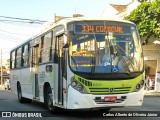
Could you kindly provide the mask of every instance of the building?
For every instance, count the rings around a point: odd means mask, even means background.
[[[137,9],[137,7],[140,3],[139,4],[138,0],[132,0],[131,2],[125,5],[110,4],[107,4],[105,8],[101,14],[101,17],[114,17],[124,19],[124,17],[130,14],[132,10],[133,11],[136,7]]]
[[[141,4],[142,3],[138,2],[138,0],[131,0],[131,2],[125,5],[110,4],[106,4],[105,9],[102,11],[101,16],[102,17],[114,17],[123,19],[130,14],[133,10],[137,8],[137,6]],[[148,2],[151,2],[155,0],[153,0],[148,0]]]
[[[152,88],[152,90],[154,90],[158,92],[160,92],[160,44],[152,44],[148,45],[144,45],[143,48],[144,56],[145,70],[145,74],[150,76],[154,84]]]

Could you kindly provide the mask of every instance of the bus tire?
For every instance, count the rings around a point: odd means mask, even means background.
[[[57,113],[57,109],[59,109],[55,106],[53,106],[53,95],[50,87],[48,87],[47,92],[46,98],[47,98],[46,102],[48,102],[46,104],[49,111],[49,112],[53,113]]]
[[[17,85],[17,90],[18,100],[20,103],[24,103],[25,102],[25,98],[23,96],[22,98],[22,93],[20,84]]]

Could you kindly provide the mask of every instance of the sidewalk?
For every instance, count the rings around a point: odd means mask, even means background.
[[[145,96],[159,96],[160,98],[160,92],[155,92],[157,91],[151,90],[149,91],[145,90]]]
[[[0,85],[0,90],[5,90],[4,86]]]

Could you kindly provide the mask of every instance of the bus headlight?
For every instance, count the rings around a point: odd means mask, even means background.
[[[144,80],[141,80],[140,84],[143,85],[144,85]]]
[[[71,80],[71,86],[78,91],[85,94],[86,93],[87,93],[83,85],[74,79],[74,77],[72,77]]]
[[[80,83],[77,87],[77,90],[80,91],[84,88],[83,87]]]
[[[136,88],[138,91],[141,87],[141,85],[139,84],[138,85],[137,83]]]
[[[76,81],[72,81],[71,84],[72,87],[74,87],[78,84],[77,83]]]
[[[144,85],[144,80],[141,80],[135,87],[133,91],[134,92],[138,92]]]

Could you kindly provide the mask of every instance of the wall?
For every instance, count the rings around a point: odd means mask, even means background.
[[[146,60],[145,63],[146,74],[153,75],[155,75],[157,68],[157,60]],[[148,72],[147,73],[147,71],[148,71]]]
[[[160,75],[159,76],[160,72],[160,45],[158,44],[154,44],[150,45],[145,45],[143,46],[144,58],[145,62],[147,60],[157,60],[157,67],[154,69],[156,69],[155,82],[155,91],[160,92],[160,77],[159,79]]]
[[[102,17],[113,17],[117,18],[116,13],[117,15],[118,11],[114,9],[111,5],[107,4],[106,5],[102,12],[100,16],[100,17],[104,18]]]
[[[119,14],[117,14],[117,18],[118,17],[122,19],[124,19],[124,17],[128,16],[133,10],[137,8],[137,7],[140,3],[136,0],[132,0],[132,2],[128,4],[128,6],[126,10],[126,11],[123,12]]]

